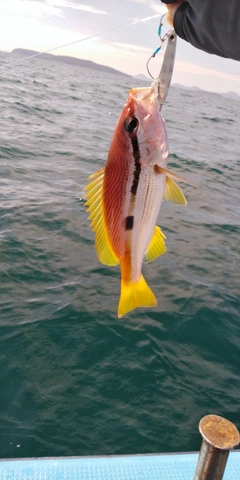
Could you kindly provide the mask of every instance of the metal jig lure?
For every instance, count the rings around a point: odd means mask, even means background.
[[[163,23],[161,22],[166,14],[161,17],[158,30],[158,34],[160,39],[160,46],[156,49],[148,60],[146,66],[150,77],[157,81],[158,93],[159,110],[161,111],[163,105],[166,99],[171,81],[174,65],[176,49],[177,37],[175,30],[172,28],[162,37],[161,35]],[[155,57],[157,53],[161,50],[162,46],[167,39],[167,45],[165,51],[161,69],[157,78],[154,78],[151,74],[149,70],[149,63],[151,59]]]

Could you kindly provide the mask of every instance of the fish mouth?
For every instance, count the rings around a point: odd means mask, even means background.
[[[155,82],[154,81],[150,87],[146,87],[134,88],[129,91],[129,96],[134,99],[146,109],[150,114],[157,107],[158,109],[158,104],[157,100],[158,94],[157,90],[157,86]]]
[[[129,95],[136,99],[137,100],[144,100],[146,99],[154,103],[157,98],[157,88],[156,83],[152,82],[151,87],[144,87],[134,88],[130,90],[129,91]]]

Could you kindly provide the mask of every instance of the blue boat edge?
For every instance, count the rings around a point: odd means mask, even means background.
[[[0,478],[6,480],[48,480],[88,480],[92,479],[97,480],[185,480],[192,480],[195,472],[199,454],[198,452],[180,453],[168,453],[125,455],[57,457],[26,458],[0,459]],[[230,452],[224,475],[224,480],[240,480],[240,450],[232,450]]]

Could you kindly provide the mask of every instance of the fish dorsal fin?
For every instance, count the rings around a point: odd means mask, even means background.
[[[145,262],[150,262],[154,260],[159,256],[165,253],[166,252],[165,237],[160,228],[161,227],[155,226],[153,235],[146,252],[145,255],[145,259],[144,257]]]
[[[108,237],[106,228],[104,222],[103,214],[102,197],[102,190],[104,175],[104,168],[89,177],[90,182],[88,184],[84,189],[86,192],[85,197],[87,200],[85,204],[88,208],[87,212],[90,212],[89,218],[91,221],[91,225],[96,236],[96,249],[99,261],[104,264],[111,266],[117,265],[119,262],[117,258],[114,254],[110,245]]]
[[[168,177],[166,177],[166,184],[164,194],[164,199],[173,204],[178,205],[187,205],[187,202],[185,197],[181,189],[173,180]]]

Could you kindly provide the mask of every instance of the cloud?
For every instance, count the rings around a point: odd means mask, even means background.
[[[91,6],[85,5],[84,4],[78,5],[68,2],[67,1],[68,5],[67,6],[71,8],[73,8],[79,10],[84,11],[95,14],[105,15],[109,15],[109,13],[103,10],[100,10],[95,8]]]
[[[77,4],[71,1],[65,0],[45,0],[44,2],[40,0],[0,0],[1,4],[1,15],[5,15],[18,16],[30,18],[40,18],[46,15],[51,16],[61,16],[65,8],[83,11],[94,14],[109,15],[105,10],[94,8],[93,6],[84,4]]]
[[[208,68],[197,64],[191,63],[184,61],[176,60],[175,65],[175,67],[187,73],[194,75],[202,76],[206,77],[211,78],[215,77],[219,79],[220,78],[232,81],[240,83],[239,82],[239,75],[225,72],[221,72],[217,70]]]
[[[1,41],[1,50],[10,51],[17,47],[34,49],[40,51],[48,50],[71,42],[75,42],[85,38],[85,35],[80,32],[73,32],[70,30],[62,28],[58,26],[54,26],[52,21],[50,20],[51,24],[49,25],[43,23],[46,19],[46,11],[52,15],[57,15],[61,17],[61,10],[60,12],[54,7],[47,6],[30,0],[21,2],[13,0],[3,2],[5,8],[0,17],[0,31],[4,32]],[[13,4],[21,4],[23,7],[12,12],[12,8]],[[26,2],[30,8],[27,11],[28,15],[25,14]],[[35,8],[32,10],[34,4]]]
[[[32,0],[1,0],[1,17],[4,16],[28,18],[39,18],[45,15],[53,15],[57,16],[61,15],[61,10],[52,5],[48,5],[44,3]]]
[[[47,5],[55,6],[63,8],[69,8],[71,9],[83,11],[94,14],[108,15],[108,12],[96,8],[90,5],[83,4],[79,4],[66,0],[46,0]]]
[[[118,50],[122,50],[125,54],[127,50],[130,56],[132,53],[138,53],[136,54],[143,53],[143,54],[148,53],[149,55],[149,49],[145,47],[140,46],[135,44],[131,44],[116,42],[111,42],[112,48],[116,48]]]
[[[138,3],[144,5],[145,5],[153,11],[160,14],[166,13],[166,6],[162,4],[163,3],[159,0],[128,0],[132,3]]]

